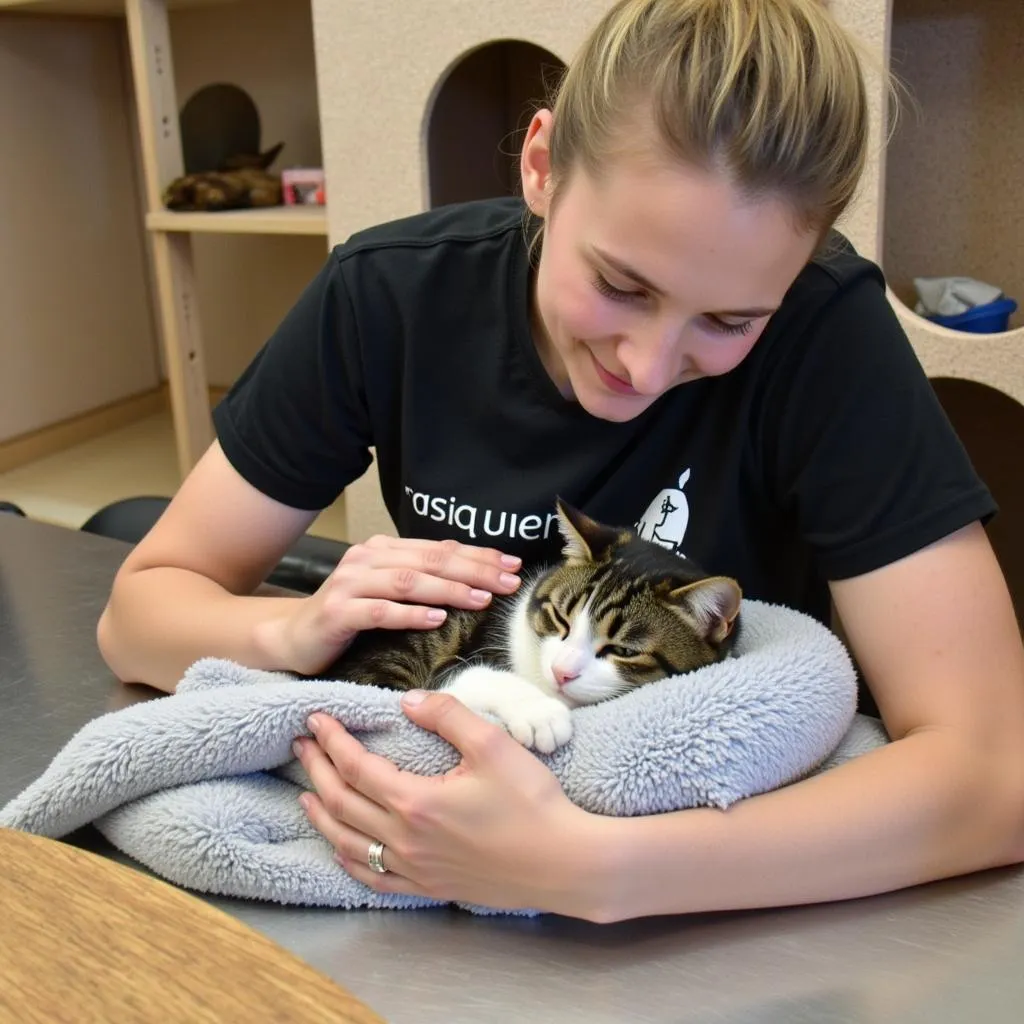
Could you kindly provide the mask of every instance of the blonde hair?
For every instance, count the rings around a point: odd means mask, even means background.
[[[725,173],[746,198],[780,197],[793,211],[800,226],[824,236],[854,196],[865,160],[868,141],[868,111],[866,91],[855,44],[827,13],[821,0],[619,0],[600,21],[562,77],[554,103],[550,144],[553,199],[578,165],[597,177],[615,154],[636,151],[636,128],[649,127],[663,152],[698,168]]]

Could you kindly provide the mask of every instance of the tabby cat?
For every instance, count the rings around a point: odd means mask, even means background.
[[[325,675],[402,690],[418,688],[449,691],[474,711],[494,713],[520,743],[551,753],[571,738],[570,708],[609,699],[641,685],[708,665],[727,657],[738,634],[741,591],[735,579],[707,575],[693,563],[637,536],[635,532],[602,525],[560,500],[557,504],[558,524],[565,541],[563,561],[524,582],[515,596],[496,596],[484,611],[451,610],[440,628],[424,631],[375,630],[361,633]]]

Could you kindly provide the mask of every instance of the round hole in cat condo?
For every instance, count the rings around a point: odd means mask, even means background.
[[[522,40],[500,40],[487,43],[464,54],[443,75],[427,108],[426,141],[429,204],[431,208],[451,203],[514,194],[519,190],[518,154],[532,112],[546,105],[565,64],[550,51]]]
[[[1024,630],[1024,475],[1020,470],[1020,452],[1024,446],[1024,406],[1000,390],[972,380],[956,378],[934,377],[932,384],[948,417],[957,431],[977,471],[989,488],[999,506],[999,514],[987,525],[987,531],[1009,585],[1014,601],[1019,622]]]
[[[1019,3],[1002,0],[892,0],[891,67],[910,94],[900,96],[900,117],[886,157],[883,262],[892,293],[907,307],[943,325],[955,330],[979,333],[1024,330],[1024,207],[1020,187],[1020,169],[1024,164],[1024,40]],[[941,291],[919,308],[918,278],[942,279]],[[949,278],[968,278],[967,286],[948,285]],[[1017,303],[999,304],[998,293]]]

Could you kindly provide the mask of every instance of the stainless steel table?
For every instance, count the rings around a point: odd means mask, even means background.
[[[604,927],[550,917],[532,920],[482,919],[457,911],[352,912],[294,909],[223,899],[210,900],[325,972],[394,1024],[579,1021],[594,1024],[659,1021],[813,1024],[885,1022],[1019,1024],[1024,1016],[1024,870],[1008,869],[854,902],[771,911],[643,920]],[[0,803],[6,802],[43,771],[49,760],[83,723],[102,713],[153,694],[143,687],[123,687],[112,678],[95,649],[94,628],[114,573],[127,548],[119,543],[0,514]],[[125,861],[93,829],[83,829],[67,840]]]

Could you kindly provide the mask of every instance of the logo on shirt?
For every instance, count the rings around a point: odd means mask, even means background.
[[[651,503],[635,527],[640,537],[658,544],[678,554],[682,554],[681,547],[689,522],[690,513],[687,498],[683,490],[690,477],[691,469],[686,469],[678,479],[678,488],[668,488],[661,491]]]

